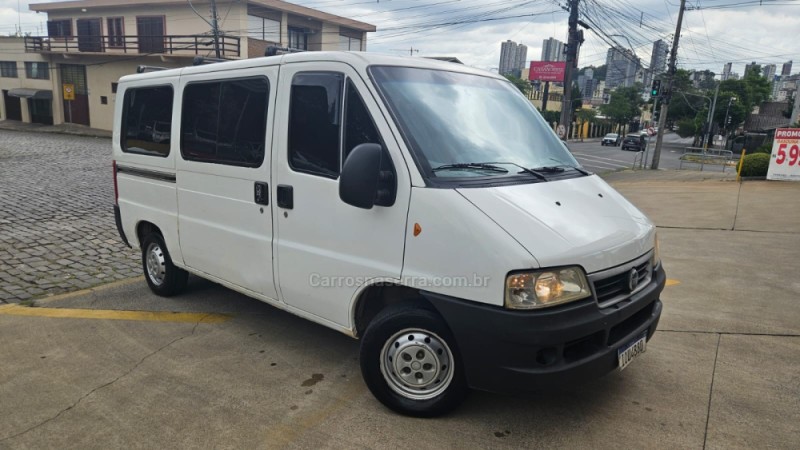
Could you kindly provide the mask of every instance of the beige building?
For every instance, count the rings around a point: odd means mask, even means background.
[[[210,1],[150,0],[82,0],[29,5],[31,10],[47,15],[47,35],[0,39],[0,88],[3,94],[0,119],[45,123],[73,123],[109,130],[112,126],[117,79],[134,72],[139,65],[173,68],[191,65],[196,56],[240,59],[264,56],[265,50],[271,45],[309,51],[340,50],[367,51],[367,33],[376,31],[376,26],[278,0],[251,0],[220,3],[218,13],[220,34],[216,45],[210,25]]]

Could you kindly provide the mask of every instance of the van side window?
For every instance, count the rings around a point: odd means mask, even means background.
[[[329,72],[308,72],[295,75],[292,81],[289,119],[288,142],[289,163],[294,170],[337,179],[340,171],[340,134],[342,93],[344,78],[344,74]]]
[[[120,146],[123,152],[154,156],[165,157],[169,155],[170,149],[173,99],[173,88],[169,86],[158,86],[160,87],[132,88],[126,90],[124,96],[122,125]]]
[[[183,158],[192,161],[249,167],[259,167],[264,160],[269,90],[268,79],[261,77],[234,80],[192,83],[186,86],[183,97],[180,147]]]
[[[344,145],[342,163],[343,164],[350,152],[357,146],[364,143],[374,143],[381,144],[382,140],[361,97],[352,81],[348,80],[346,93],[345,108]]]

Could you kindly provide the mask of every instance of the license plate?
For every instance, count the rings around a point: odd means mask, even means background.
[[[618,349],[618,353],[619,371],[623,370],[632,361],[638,356],[646,351],[646,340],[647,332],[644,333],[631,342]]]

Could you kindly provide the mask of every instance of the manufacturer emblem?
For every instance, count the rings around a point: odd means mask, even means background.
[[[628,287],[631,292],[635,290],[638,286],[639,282],[639,275],[637,270],[632,268],[629,274],[628,283]]]

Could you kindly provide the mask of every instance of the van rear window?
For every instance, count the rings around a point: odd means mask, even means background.
[[[126,89],[124,97],[122,127],[120,144],[123,152],[163,157],[169,156],[170,149],[173,96],[173,90],[171,86],[157,86],[159,87],[136,88]]]
[[[269,92],[268,80],[264,76],[231,80],[193,83],[186,86],[183,97],[180,147],[183,158],[192,161],[249,167],[260,167],[264,159]]]

